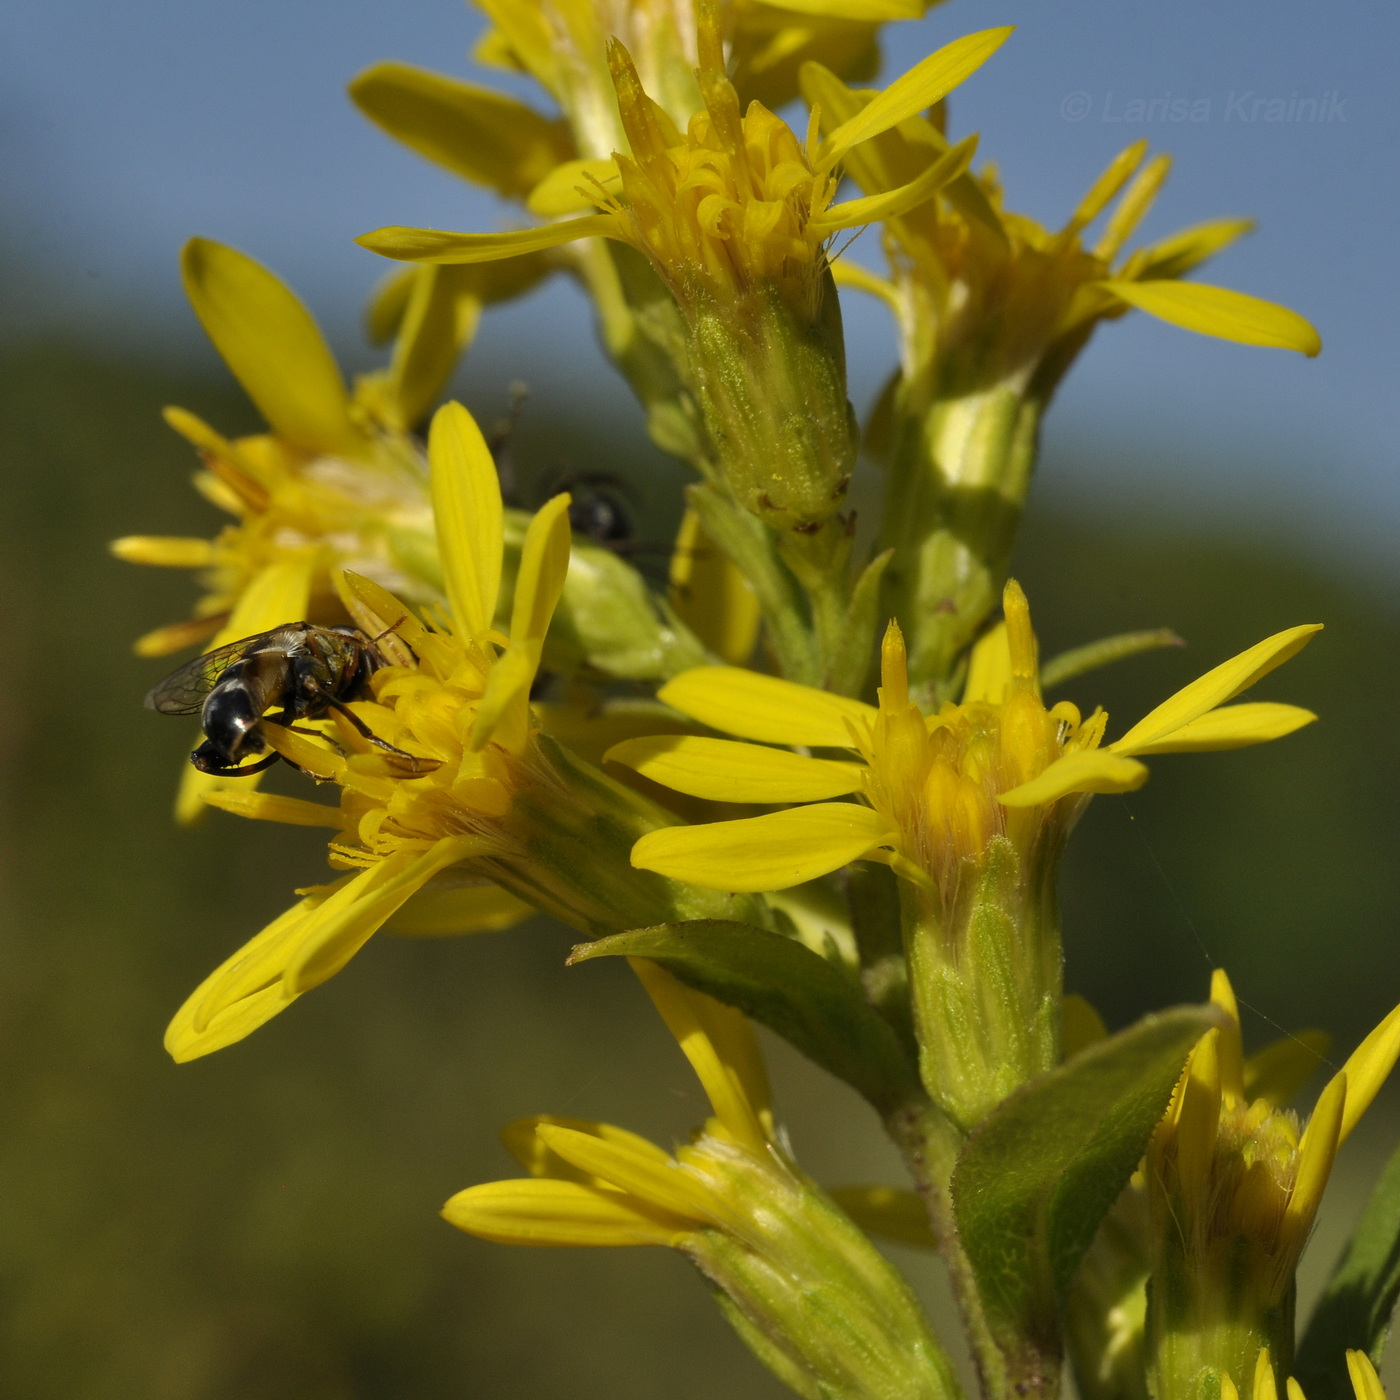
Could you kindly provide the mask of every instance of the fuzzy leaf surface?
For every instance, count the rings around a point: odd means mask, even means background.
[[[1219,1022],[1219,1013],[1209,1006],[1185,1006],[1148,1016],[1128,1029],[1086,1048],[1065,1064],[1038,1077],[1000,1104],[972,1131],[953,1173],[953,1202],[962,1243],[971,1262],[991,1325],[1007,1342],[1054,1346],[1061,1299],[1099,1224],[1141,1158],[1154,1127],[1166,1109],[1188,1053],[1199,1038]]]

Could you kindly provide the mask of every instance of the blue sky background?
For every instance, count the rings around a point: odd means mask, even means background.
[[[1301,530],[1347,561],[1386,571],[1400,517],[1395,279],[1391,269],[1400,109],[1390,65],[1400,41],[1400,10],[1373,0],[1317,5],[1295,0],[1089,0],[1053,6],[1028,0],[954,0],[889,33],[887,71],[900,72],[930,48],[971,29],[1012,21],[1020,32],[953,100],[953,127],[983,132],[982,153],[1000,162],[1012,207],[1058,222],[1101,167],[1126,141],[1143,134],[1178,157],[1174,174],[1143,232],[1148,237],[1221,213],[1257,216],[1260,231],[1213,266],[1208,278],[1290,304],[1314,319],[1326,343],[1320,360],[1211,342],[1136,316],[1102,330],[1063,391],[1049,424],[1047,493],[1110,509],[1139,508]],[[347,78],[388,56],[467,76],[480,17],[455,0],[240,0],[134,0],[120,7],[91,0],[11,0],[0,13],[0,162],[6,173],[0,240],[9,266],[11,335],[56,322],[145,353],[209,359],[178,289],[176,250],[192,232],[231,242],[262,258],[298,287],[348,354],[358,355],[357,308],[385,265],[352,244],[352,235],[388,222],[483,229],[510,217],[500,205],[398,148],[361,119],[343,94]],[[540,395],[582,395],[626,409],[627,397],[594,354],[587,307],[563,284],[488,319],[467,374],[468,392],[488,397],[522,374]],[[863,407],[894,361],[882,311],[849,301],[853,398]],[[1206,120],[1127,122],[1132,99],[1186,98]],[[1268,122],[1255,99],[1319,98],[1328,120]]]

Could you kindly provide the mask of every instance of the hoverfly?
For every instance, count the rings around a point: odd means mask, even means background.
[[[244,776],[263,771],[279,760],[276,751],[259,761],[240,766],[242,757],[262,753],[268,746],[257,730],[260,721],[294,728],[296,721],[321,719],[333,711],[343,716],[368,742],[404,763],[415,776],[438,768],[438,761],[410,755],[377,737],[346,703],[369,695],[369,677],[384,662],[373,640],[354,627],[324,627],[301,621],[238,640],[197,657],[168,676],[146,696],[145,707],[167,715],[200,714],[204,740],[191,754],[191,762],[201,772],[221,776]]]

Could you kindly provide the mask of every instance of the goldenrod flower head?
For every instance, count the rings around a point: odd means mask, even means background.
[[[909,699],[902,638],[892,624],[882,649],[882,686],[878,707],[756,673],[717,666],[684,673],[661,689],[660,698],[694,720],[752,742],[681,736],[627,741],[607,756],[686,794],[728,801],[797,805],[764,816],[650,833],[633,850],[634,864],[716,889],[762,891],[794,886],[860,858],[885,861],[908,879],[954,894],[959,871],[996,837],[1007,837],[1025,854],[1065,833],[1091,794],[1134,790],[1148,777],[1139,755],[1241,747],[1281,737],[1316,718],[1305,709],[1267,702],[1225,705],[1303,647],[1320,628],[1306,625],[1278,633],[1211,671],[1166,701],[1115,742],[1102,744],[1107,717],[1100,709],[1085,719],[1068,701],[1046,708],[1040,696],[1035,641],[1023,592],[1013,580],[1005,589],[1006,620],[975,648],[963,700],[925,717]],[[791,750],[849,750],[844,760]]]
[[[512,1123],[501,1137],[530,1177],[469,1187],[446,1202],[443,1217],[470,1235],[506,1244],[604,1247],[659,1244],[684,1251],[720,1292],[727,1317],[760,1357],[801,1394],[887,1394],[931,1399],[947,1393],[951,1373],[905,1284],[851,1221],[797,1168],[773,1122],[767,1081],[758,1045],[743,1015],[682,985],[655,964],[633,959],[634,968],[703,1085],[714,1113],[688,1143],[671,1152],[611,1124],[541,1115]]]
[[[192,1059],[236,1041],[336,972],[421,890],[430,894],[412,920],[425,933],[497,928],[539,906],[591,936],[672,919],[727,913],[699,891],[699,904],[665,880],[638,880],[626,857],[635,836],[673,818],[579,762],[541,734],[529,702],[549,624],[562,592],[570,559],[569,496],[557,495],[532,518],[514,584],[508,637],[494,628],[504,557],[503,505],[494,460],[469,412],[452,402],[435,415],[429,439],[432,502],[448,608],[425,610],[426,621],[369,578],[339,575],[344,606],[386,659],[370,678],[375,698],[348,707],[375,737],[372,742],[338,714],[318,723],[321,739],[266,721],[259,730],[268,745],[308,774],[342,789],[337,807],[245,790],[208,793],[207,803],[247,817],[332,828],[331,864],[353,873],[306,896],[212,974],[185,1003],[167,1031],[166,1046],[177,1060]]]
[[[476,49],[476,57],[485,63],[529,73],[559,104],[568,117],[580,156],[606,157],[619,147],[616,107],[608,80],[607,43],[620,40],[634,57],[644,85],[679,126],[700,106],[694,70],[700,65],[693,0],[479,0],[493,25]],[[746,99],[757,98],[776,108],[797,96],[796,71],[805,58],[823,58],[849,77],[869,77],[878,65],[877,32],[883,21],[918,18],[926,7],[920,0],[827,0],[819,6],[756,3],[752,0],[731,0],[718,9],[717,32],[736,86]]]
[[[270,425],[270,432],[230,441],[183,409],[167,409],[167,421],[199,450],[205,469],[195,481],[202,493],[236,520],[212,540],[131,537],[114,542],[114,553],[136,562],[199,569],[207,591],[192,622],[152,633],[136,644],[139,654],[163,655],[222,630],[232,640],[317,611],[344,620],[329,583],[327,563],[343,562],[415,597],[414,585],[392,562],[385,540],[396,531],[432,531],[425,464],[394,415],[403,401],[376,378],[351,398],[327,345],[309,312],[274,274],[234,249],[196,238],[185,246],[182,262],[187,293],[211,338]],[[267,590],[267,574],[295,560],[300,586]],[[248,594],[277,592],[276,606],[240,606]],[[311,558],[324,548],[329,559]]]
[[[185,246],[182,262],[186,291],[208,334],[269,425],[271,431],[230,441],[185,409],[167,408],[166,420],[198,449],[205,468],[194,479],[199,491],[234,519],[212,539],[131,536],[113,542],[113,553],[132,562],[196,569],[205,590],[191,620],[158,629],[136,642],[139,655],[164,655],[195,643],[219,647],[297,618],[330,625],[347,620],[330,578],[335,568],[350,568],[415,603],[440,597],[426,461],[408,430],[427,411],[474,327],[488,290],[465,269],[416,269],[395,314],[400,331],[390,369],[361,377],[352,396],[311,314],[277,277],[242,252],[197,238]],[[225,786],[221,780],[186,769],[177,811],[187,821],[201,812],[200,794]],[[538,274],[523,264],[517,290]],[[509,294],[504,282],[490,295]]]
[[[837,265],[837,279],[886,300],[900,324],[907,411],[921,412],[935,391],[944,398],[1007,383],[1045,401],[1101,319],[1118,318],[1134,307],[1190,330],[1246,343],[1286,347],[1314,356],[1322,346],[1313,326],[1293,311],[1237,292],[1180,280],[1253,227],[1248,219],[1221,219],[1198,225],[1125,255],[1124,248],[1149,210],[1170,171],[1169,156],[1148,159],[1146,139],[1135,142],[1111,162],[1062,227],[1053,230],[1005,208],[997,173],[990,167],[949,184],[940,197],[887,220],[884,239],[892,273],[888,281],[852,265]],[[849,154],[846,169],[871,196],[896,187],[950,146],[935,122],[918,115]],[[851,90],[816,63],[803,68],[804,93],[826,125],[849,119],[871,101],[870,94]],[[1121,194],[1096,241],[1085,232]]]
[[[964,168],[972,150],[967,144],[929,159],[906,181],[876,198],[831,205],[834,172],[852,151],[948,93],[990,57],[1012,31],[1000,28],[965,36],[929,56],[879,94],[863,112],[818,142],[814,124],[804,144],[762,104],[751,103],[745,115],[725,68],[714,6],[705,5],[699,18],[698,104],[678,121],[647,91],[630,50],[617,40],[609,47],[611,79],[625,137],[603,155],[560,166],[533,191],[529,204],[539,214],[563,214],[591,204],[608,212],[496,235],[391,227],[360,237],[359,243],[387,257],[420,263],[465,264],[505,259],[597,235],[628,243],[647,253],[672,285],[690,269],[732,279],[746,270],[762,275],[793,263],[824,266],[823,248],[834,233],[884,219],[924,202]],[[760,246],[741,249],[737,240],[746,237]],[[640,206],[633,210],[626,171]],[[675,208],[665,206],[671,192],[678,202]]]
[[[1244,1062],[1236,1000],[1227,975],[1218,969],[1212,979],[1212,1000],[1225,1016],[1225,1026],[1208,1033],[1193,1051],[1170,1108],[1153,1136],[1142,1170],[1148,1199],[1154,1287],[1149,1293],[1149,1335],[1160,1394],[1173,1396],[1206,1365],[1246,1385],[1262,1345],[1286,1364],[1291,1361],[1293,1281],[1338,1150],[1364,1114],[1400,1056],[1400,1006],[1369,1035],[1325,1087],[1307,1123],[1281,1105],[1281,1083],[1279,1054],[1273,1053],[1273,1085],[1261,1079],[1259,1062]],[[1294,1064],[1309,1072],[1317,1059],[1305,1041],[1281,1043]]]
[[[938,99],[978,68],[1008,37],[1006,28],[969,35],[932,54],[882,92],[865,110],[820,141],[813,122],[805,143],[756,100],[745,111],[726,73],[718,6],[705,0],[696,19],[700,109],[693,109],[683,128],[646,89],[633,57],[617,39],[608,47],[614,97],[625,137],[610,159],[587,159],[558,167],[530,194],[530,208],[540,215],[566,214],[592,203],[600,212],[504,234],[476,234],[387,227],[359,239],[363,245],[392,258],[430,264],[469,264],[505,259],[600,235],[645,253],[684,315],[686,341],[673,368],[687,379],[713,446],[715,470],[735,499],[778,529],[814,534],[841,505],[849,484],[856,452],[854,417],[846,397],[844,346],[826,258],[829,241],[839,231],[887,218],[927,200],[966,168],[971,142],[936,157],[895,190],[833,206],[840,162],[849,151]]]
[[[538,513],[527,536],[517,584],[509,639],[492,629],[503,556],[502,506],[494,462],[472,419],[461,405],[449,404],[436,416],[430,441],[432,498],[451,618],[424,624],[400,601],[366,577],[344,579],[344,603],[390,662],[373,675],[374,701],[355,702],[354,713],[397,755],[376,747],[339,716],[321,723],[324,742],[267,722],[260,729],[270,746],[319,780],[337,782],[343,789],[339,808],[246,791],[209,793],[208,802],[248,816],[339,829],[330,849],[333,865],[358,872],[326,890],[313,891],[207,979],[179,1011],[167,1034],[167,1047],[177,1059],[194,1058],[240,1038],[339,969],[402,905],[449,865],[506,853],[511,842],[500,828],[534,733],[527,702],[548,623],[561,591],[569,557],[568,496],[557,496]]]

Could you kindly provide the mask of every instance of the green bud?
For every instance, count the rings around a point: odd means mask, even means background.
[[[738,1145],[706,1133],[685,1157],[745,1224],[743,1230],[699,1230],[683,1247],[713,1284],[723,1311],[756,1355],[799,1394],[815,1400],[953,1400],[960,1392],[950,1364],[932,1334],[908,1285],[854,1223],[798,1169],[770,1154],[766,1160]]]
[[[688,668],[713,663],[713,657],[663,600],[652,593],[639,571],[612,551],[574,537],[563,592],[545,641],[544,669],[568,675],[638,681],[667,679]],[[510,616],[519,558],[530,516],[520,511],[505,513],[505,553],[497,616],[502,621]]]
[[[963,858],[965,868],[950,898],[911,880],[900,881],[904,930],[923,1081],[930,1095],[959,1127],[967,1131],[1016,1088],[1059,1062],[1062,985],[1062,955],[1054,875],[1058,852],[1037,846],[1024,853],[1006,836],[994,835],[978,855]]]
[[[848,398],[839,305],[829,271],[813,287],[819,303],[815,316],[797,310],[778,286],[763,284],[722,303],[710,295],[697,296],[689,316],[693,380],[720,473],[729,491],[744,507],[778,531],[814,532],[843,505],[855,465],[858,438]]]
[[[940,700],[962,652],[972,642],[999,600],[1032,475],[1042,405],[1013,380],[987,390],[938,401],[898,418],[888,475],[881,545],[895,551],[885,575],[885,598],[890,612],[897,617],[908,641],[911,689],[924,701]]]

